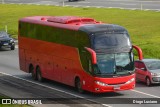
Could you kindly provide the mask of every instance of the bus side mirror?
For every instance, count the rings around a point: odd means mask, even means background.
[[[90,60],[92,60],[92,64],[97,64],[96,52],[92,49],[87,47],[85,47],[85,51],[86,49],[91,55],[92,59]]]
[[[141,48],[135,45],[132,45],[133,48],[137,50],[139,58],[139,60],[142,60],[143,58],[143,54]]]

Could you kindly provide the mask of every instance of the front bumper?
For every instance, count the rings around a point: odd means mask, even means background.
[[[10,47],[15,45],[15,43],[13,42],[10,43],[9,41],[0,41],[0,47],[3,47],[10,48]]]
[[[151,78],[153,79],[150,81],[154,84],[156,84],[160,83],[160,76],[155,76]]]
[[[117,84],[119,83],[115,84],[105,84],[107,85],[104,84],[95,82],[93,90],[93,92],[98,93],[112,92],[126,90],[134,89],[135,87],[135,77],[133,77],[128,80],[128,81],[121,83]]]

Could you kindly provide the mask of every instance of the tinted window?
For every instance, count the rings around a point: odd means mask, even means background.
[[[82,48],[86,47],[90,47],[90,43],[89,38],[87,34],[83,32],[80,32],[72,30],[59,28],[54,27],[50,26],[38,25],[39,24],[25,23],[21,22],[19,26],[21,26],[20,29],[20,36],[28,37],[40,40],[51,42],[62,44],[75,47]]]
[[[129,74],[127,73],[134,70],[134,68],[133,57],[131,53],[118,53],[116,54],[103,54],[97,55],[97,66],[99,69],[100,70],[95,70],[95,73],[104,74]]]
[[[0,33],[0,37],[8,37],[8,34],[6,32],[2,31]]]
[[[149,62],[145,62],[146,65],[149,70],[153,70],[160,69],[160,61],[151,61]]]
[[[118,34],[110,33],[112,34],[102,33],[96,33],[94,38],[93,45],[94,49],[98,49],[107,48],[120,47],[120,48],[122,47],[131,46],[130,40],[128,34],[124,33],[125,34]]]
[[[142,62],[136,62],[135,64],[136,68],[142,69],[140,68],[146,68],[144,63]]]
[[[135,67],[138,68],[138,63],[140,62],[135,62]]]

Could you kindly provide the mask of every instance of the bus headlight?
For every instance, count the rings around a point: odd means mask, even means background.
[[[135,78],[134,78],[130,79],[130,80],[125,83],[128,84],[129,84],[135,80]]]
[[[98,81],[95,81],[96,84],[102,86],[107,86],[108,84]]]

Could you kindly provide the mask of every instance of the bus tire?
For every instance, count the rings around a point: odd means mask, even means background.
[[[79,93],[83,93],[85,91],[82,89],[82,85],[80,80],[79,77],[76,77],[75,82],[75,87],[76,89]]]
[[[42,83],[43,79],[41,72],[40,67],[37,67],[36,69],[37,79],[40,83],[41,81]]]
[[[32,64],[30,64],[29,69],[29,73],[31,73],[31,76],[33,80],[37,80],[37,77],[35,71],[34,73],[34,68]]]

